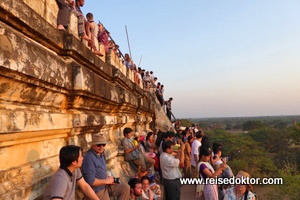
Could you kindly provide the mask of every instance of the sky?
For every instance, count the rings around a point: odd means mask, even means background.
[[[177,118],[260,116],[285,115],[300,115],[300,0],[171,0],[129,0],[125,1],[117,0],[85,0],[85,4],[82,10],[85,15],[89,12],[93,13],[95,22],[101,21],[111,34],[123,53],[129,53],[126,36],[125,25],[127,26],[133,60],[138,65],[141,59],[141,68],[146,70],[153,71],[165,88],[164,98],[173,97],[172,106],[172,111]]]

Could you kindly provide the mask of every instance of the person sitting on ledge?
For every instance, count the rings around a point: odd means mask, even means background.
[[[106,168],[106,161],[104,155],[104,149],[106,144],[110,143],[103,134],[93,134],[93,140],[88,144],[92,146],[85,155],[82,167],[83,175],[88,184],[92,186],[93,189],[97,195],[101,200],[110,200],[110,197],[116,197],[120,200],[128,200],[130,193],[130,189],[127,183],[118,183],[115,181],[116,177],[107,177]]]
[[[153,159],[149,158],[148,158],[143,154],[140,151],[140,146],[139,144],[135,146],[130,138],[132,137],[133,131],[131,128],[125,128],[123,132],[124,136],[124,137],[121,142],[124,149],[125,156],[125,160],[127,161],[131,161],[137,166],[141,166],[144,168],[148,169],[153,166],[155,162]]]
[[[133,178],[129,180],[128,184],[129,184],[131,189],[130,190],[130,196],[129,200],[148,200],[143,197],[142,196],[143,188],[142,190],[142,185],[141,181],[135,178]]]
[[[56,172],[51,178],[49,184],[47,188],[44,196],[44,200],[62,200],[60,199],[69,200],[75,200],[75,187],[77,183],[83,192],[89,199],[94,200],[99,200],[99,199],[93,190],[89,185],[84,179],[79,168],[81,167],[83,159],[82,154],[82,149],[79,147],[74,145],[70,145],[62,148],[59,153],[60,167]]]

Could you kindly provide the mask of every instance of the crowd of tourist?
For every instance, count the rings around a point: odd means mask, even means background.
[[[99,41],[96,44],[100,44],[104,46],[106,56],[108,54],[110,49],[114,53],[125,66],[133,71],[134,77],[134,82],[138,85],[142,85],[145,90],[149,91],[150,87],[155,87],[155,82],[157,81],[157,77],[154,78],[153,71],[146,71],[135,65],[131,57],[127,53],[123,58],[123,55],[119,48],[119,47],[111,37],[109,31],[104,27],[102,23],[96,24],[92,13],[87,13],[85,18],[80,8],[84,6],[84,0],[56,0],[58,5],[59,9],[57,20],[57,29],[64,30],[68,28],[69,18],[70,12],[74,12],[78,18],[78,34],[80,38],[87,41],[89,46],[97,56],[104,56],[97,48],[95,44],[95,38]]]
[[[122,200],[164,199],[171,200],[180,199],[180,193],[181,189],[180,178],[200,178],[204,180],[217,177],[229,178],[233,176],[231,169],[227,164],[227,160],[222,158],[222,147],[221,143],[215,143],[211,146],[203,131],[196,127],[181,127],[176,124],[176,132],[162,132],[158,130],[148,133],[146,137],[138,132],[134,132],[130,127],[123,130],[124,137],[121,142],[124,152],[124,158],[136,172],[135,177],[131,177],[127,183],[120,183],[119,177],[108,176],[104,152],[106,144],[111,142],[102,134],[94,134],[90,146],[83,159],[83,152],[80,147],[72,145],[63,147],[60,151],[60,168],[51,178],[44,196],[45,200],[54,200],[61,199],[68,200],[75,199],[75,187],[77,183],[87,198],[94,200],[103,199],[108,200],[112,197]],[[84,5],[84,0],[56,0],[59,7],[57,27],[60,31],[68,28],[68,22],[70,11],[74,12],[78,18],[78,32],[81,39],[88,41],[88,44],[96,55],[103,56],[97,49],[94,39],[96,38],[104,47],[106,55],[111,50],[121,59],[125,66],[133,71],[134,81],[137,85],[142,85],[146,91],[154,86],[156,96],[161,105],[166,107],[166,115],[171,121],[172,109],[172,96],[166,102],[163,96],[165,87],[158,82],[152,71],[147,71],[136,66],[128,53],[123,57],[118,45],[111,39],[110,34],[101,23],[96,24],[92,13],[88,13],[85,18],[80,8]],[[255,199],[251,185],[219,185],[206,184],[197,186],[195,194],[197,198],[203,198],[207,200]],[[251,177],[248,173],[241,171],[235,177]],[[164,196],[162,192],[161,185],[164,185]]]
[[[180,178],[200,178],[204,180],[208,178],[229,178],[234,176],[228,164],[226,158],[222,158],[222,145],[214,142],[211,148],[208,137],[196,126],[190,127],[185,127],[177,126],[176,133],[172,132],[162,132],[158,130],[149,133],[145,136],[138,132],[134,132],[131,128],[124,128],[123,133],[124,137],[121,142],[124,152],[124,158],[136,172],[135,177],[128,177],[128,183],[121,183],[119,177],[108,176],[104,151],[106,144],[111,142],[102,134],[94,134],[90,143],[90,148],[86,153],[83,160],[83,153],[81,148],[77,146],[71,145],[63,147],[60,151],[60,168],[51,178],[44,197],[45,200],[56,199],[75,199],[75,187],[76,182],[88,199],[103,199],[108,200],[112,197],[122,200],[128,199],[135,200],[158,200],[162,199],[173,200],[179,200],[181,195],[181,187]],[[251,191],[252,185],[222,185],[204,184],[195,186],[195,198],[210,200],[230,200],[234,199],[243,200],[254,200],[255,196]],[[240,171],[236,174],[236,178],[246,178],[251,176],[246,172]],[[82,172],[79,170],[82,166]]]

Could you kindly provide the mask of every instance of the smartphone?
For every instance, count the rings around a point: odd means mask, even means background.
[[[227,163],[228,161],[228,157],[224,157],[223,159],[222,157],[222,161]]]
[[[156,185],[155,181],[154,183],[150,184],[149,187],[150,188]]]

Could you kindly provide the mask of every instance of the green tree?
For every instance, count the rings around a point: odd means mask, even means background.
[[[277,177],[279,177],[283,178],[283,184],[281,185],[276,185],[270,186],[274,188],[271,192],[267,194],[265,199],[271,200],[276,199],[300,200],[300,175],[298,171],[295,166],[291,165],[286,165],[286,166],[278,171]]]
[[[242,129],[244,127],[242,125],[238,124],[237,124],[233,126],[234,127],[232,128],[237,130],[238,129]]]
[[[263,127],[263,124],[261,122],[257,121],[248,121],[242,124],[244,132],[245,130],[249,130],[258,129]]]
[[[220,142],[223,146],[222,150],[222,154],[230,159],[228,163],[234,172],[236,174],[239,170],[243,170],[248,172],[254,177],[270,176],[276,173],[277,168],[274,164],[271,158],[268,157],[264,148],[257,142],[253,140],[250,136],[242,134],[238,135],[232,134],[220,129],[216,129],[213,134],[209,134],[209,138],[212,145],[213,142]]]
[[[179,122],[180,120],[180,126],[189,127],[193,126],[191,125],[194,124],[193,122],[187,119],[178,119]]]
[[[286,129],[288,125],[288,123],[284,122],[279,122],[275,124],[274,123],[274,128],[279,129]]]

